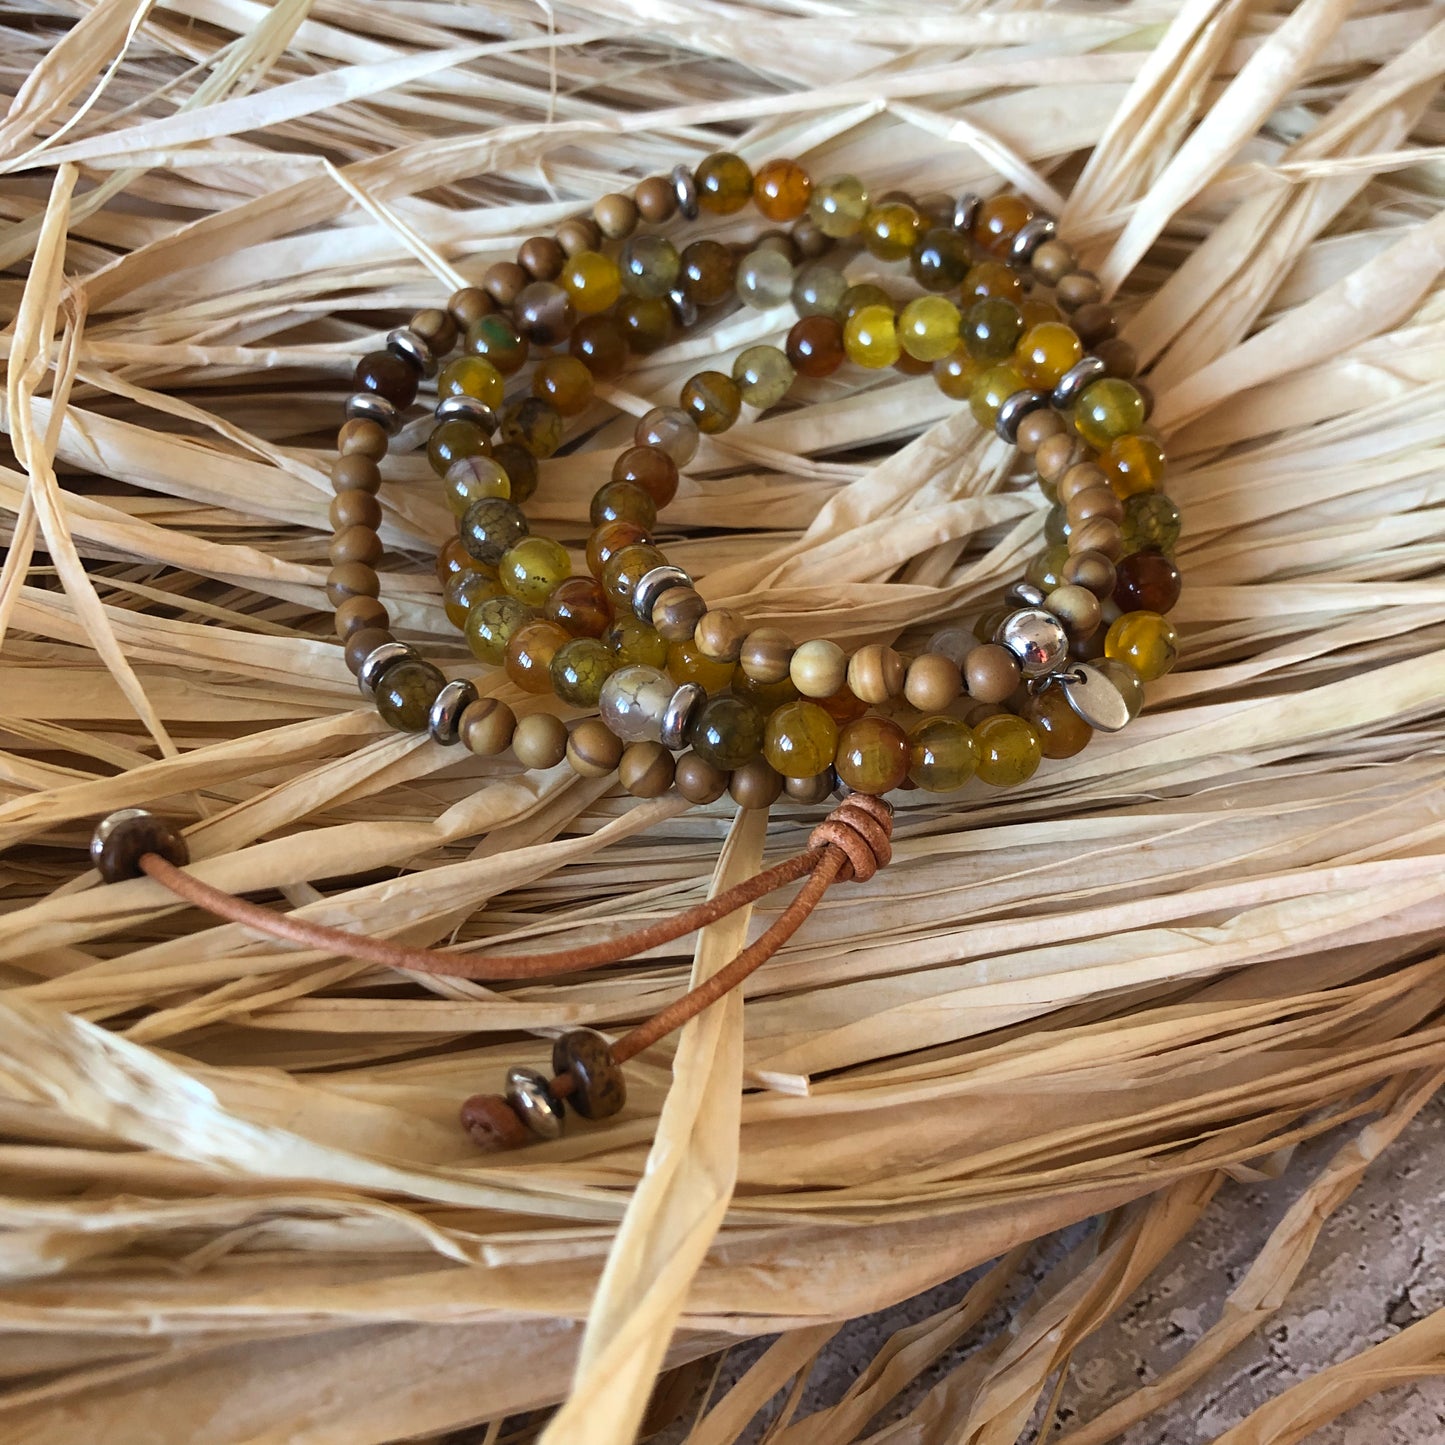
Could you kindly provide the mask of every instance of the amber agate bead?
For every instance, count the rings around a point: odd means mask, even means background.
[[[660,670],[667,665],[669,644],[648,624],[629,612],[618,616],[603,638],[616,658],[618,666],[644,665]]]
[[[692,418],[701,432],[710,435],[724,432],[735,423],[741,411],[741,395],[737,383],[728,375],[719,371],[707,370],[692,375],[683,385],[680,395],[681,408]]]
[[[621,277],[617,263],[607,256],[597,251],[588,250],[569,257],[562,268],[560,281],[570,300],[577,316],[584,317],[604,312],[617,301],[621,293]]]
[[[724,693],[710,698],[698,711],[688,729],[687,742],[696,754],[723,771],[733,771],[758,755],[762,747],[765,717],[750,701]]]
[[[503,413],[501,433],[506,441],[518,443],[534,456],[543,459],[553,456],[564,440],[564,424],[560,414],[550,403],[529,395],[510,404]]]
[[[923,218],[913,206],[903,202],[887,202],[872,206],[864,216],[861,232],[864,243],[870,254],[884,261],[897,261],[908,257],[919,238],[925,223]]]
[[[558,624],[535,616],[515,629],[509,638],[504,658],[506,674],[518,686],[529,693],[540,694],[549,691],[552,685],[550,669],[553,658],[558,649],[571,639]]]
[[[533,535],[521,539],[504,553],[498,564],[499,581],[507,593],[530,606],[539,607],[546,602],[555,587],[571,574],[571,563],[566,548],[551,538]]]
[[[832,717],[815,703],[800,700],[779,706],[770,716],[765,726],[763,752],[770,766],[786,777],[813,777],[832,765],[837,750],[838,728]]]
[[[1010,713],[1000,713],[980,720],[973,731],[979,751],[977,775],[984,782],[994,786],[1014,786],[1030,778],[1037,769],[1042,757],[1042,746],[1038,732],[1031,723]]]
[[[536,491],[539,475],[537,459],[522,446],[515,442],[505,441],[493,448],[492,457],[506,472],[510,485],[510,499],[518,505],[524,505]]]
[[[766,219],[776,222],[788,222],[798,219],[807,211],[811,189],[811,180],[807,172],[795,162],[787,159],[778,159],[765,163],[755,174],[753,184],[753,197],[759,211]]]
[[[459,629],[463,629],[472,608],[485,600],[502,594],[502,587],[498,580],[484,572],[476,571],[459,571],[449,576],[443,586],[443,606],[449,621]]]
[[[1099,457],[1098,462],[1115,494],[1125,500],[1139,493],[1156,491],[1161,487],[1165,469],[1165,458],[1162,449],[1152,437],[1140,433],[1116,437]]]
[[[1137,493],[1125,501],[1121,532],[1125,552],[1133,552],[1149,548],[1171,551],[1179,539],[1181,524],[1179,511],[1170,498],[1161,492]]]
[[[527,340],[516,328],[507,316],[497,313],[482,317],[467,329],[466,346],[468,352],[487,361],[503,376],[514,374],[525,363],[530,348]]]
[[[394,729],[407,732],[422,732],[427,729],[430,709],[445,681],[443,674],[433,665],[419,658],[413,660],[408,658],[397,662],[385,670],[375,693],[376,708],[383,720]]]
[[[1031,326],[1021,337],[1015,352],[1015,364],[1029,384],[1044,390],[1051,390],[1063,375],[1083,357],[1083,348],[1078,336],[1070,327],[1053,321]]]
[[[503,375],[491,361],[478,355],[469,355],[456,358],[441,370],[437,378],[438,397],[467,396],[480,400],[495,410],[500,409],[504,400],[505,383]]]
[[[533,373],[531,387],[534,396],[550,404],[562,417],[573,416],[585,409],[593,395],[593,376],[586,366],[574,356],[565,354],[547,357]]]
[[[653,408],[639,418],[634,428],[633,439],[635,445],[654,448],[662,452],[679,468],[688,464],[697,452],[700,434],[695,421],[679,407],[662,406]]]
[[[498,667],[503,663],[508,645],[514,632],[535,617],[534,610],[504,594],[487,599],[471,609],[466,619],[464,631],[468,645],[479,661]]]
[[[1062,686],[1053,686],[1029,697],[1021,708],[1021,716],[1033,725],[1039,737],[1042,756],[1052,759],[1065,759],[1076,755],[1087,745],[1094,731],[1070,705]]]
[[[596,578],[601,579],[606,564],[615,553],[626,547],[651,541],[648,531],[635,523],[626,521],[605,523],[592,532],[586,545],[586,558],[588,569]]]
[[[877,714],[869,714],[846,725],[838,735],[834,768],[841,781],[858,792],[881,795],[899,786],[907,776],[909,765],[909,744],[904,730],[893,720]]]
[[[868,196],[862,182],[852,174],[830,178],[812,188],[808,212],[810,220],[826,237],[840,239],[856,235],[861,229],[868,207]]]
[[[1003,363],[1013,355],[1023,332],[1023,319],[1019,310],[1012,302],[1001,298],[985,298],[972,303],[963,318],[961,332],[963,343],[972,359],[984,365]]]
[[[1160,614],[1168,613],[1178,601],[1181,590],[1181,577],[1178,569],[1170,559],[1162,553],[1154,550],[1142,550],[1121,558],[1116,568],[1113,600],[1122,612],[1148,611]]]
[[[490,439],[484,431],[472,422],[457,418],[444,421],[433,429],[427,442],[427,454],[430,465],[438,477],[445,477],[449,469],[454,463],[467,457],[491,455],[493,449]]]
[[[970,409],[979,425],[989,431],[994,431],[1000,409],[1007,398],[1024,387],[1023,378],[1011,365],[995,365],[982,372],[975,383],[969,399]]]
[[[681,258],[672,242],[663,236],[652,233],[640,233],[630,238],[620,253],[619,261],[622,283],[631,295],[650,298],[664,298],[677,286],[681,271]]]
[[[671,307],[665,299],[630,296],[624,299],[619,305],[616,313],[619,326],[627,347],[638,355],[649,355],[667,345],[673,334],[674,325]]]
[[[1153,611],[1133,611],[1116,618],[1105,637],[1105,655],[1112,660],[1125,663],[1145,682],[1156,680],[1171,671],[1178,657],[1177,631],[1167,618]]]
[[[650,493],[631,481],[608,481],[594,494],[589,511],[589,519],[593,528],[618,520],[629,521],[649,530],[654,526],[657,516],[657,505]]]
[[[934,364],[933,373],[935,383],[943,394],[954,400],[967,401],[982,370],[981,366],[962,345],[957,345],[951,353]]]
[[[476,560],[495,568],[505,553],[529,533],[525,516],[513,502],[498,498],[486,498],[472,504],[462,518],[459,534],[466,549]]]
[[[961,290],[964,300],[992,298],[1003,299],[1020,305],[1025,297],[1023,279],[1017,271],[1003,262],[993,261],[983,261],[971,267],[965,277]]]
[[[631,483],[650,495],[658,509],[666,507],[676,495],[679,479],[678,465],[663,449],[653,446],[639,445],[628,448],[617,457],[612,467],[611,476],[612,481]]]
[[[963,786],[978,771],[979,751],[971,728],[959,719],[943,715],[922,718],[908,733],[909,777],[918,787],[928,792],[949,792]]]
[[[604,591],[599,582],[591,576],[570,576],[558,583],[546,600],[545,614],[575,636],[601,637],[612,623]]]
[[[707,156],[694,171],[699,207],[705,212],[722,215],[734,214],[745,206],[753,195],[754,178],[748,164],[735,154],[720,152]]]
[[[492,457],[474,456],[461,459],[449,467],[443,480],[443,493],[451,511],[459,518],[475,503],[485,499],[511,500],[510,480],[505,470]]]
[[[589,708],[597,705],[604,682],[617,665],[617,660],[606,644],[596,637],[573,637],[556,647],[549,664],[550,683],[558,698],[574,707]]]
[[[645,573],[667,561],[660,550],[650,544],[635,543],[612,553],[603,564],[601,579],[604,590],[609,600],[616,609],[630,608],[637,584]],[[618,527],[626,524],[611,524]]]
[[[797,373],[805,377],[819,378],[831,375],[842,365],[846,355],[842,328],[832,316],[815,315],[802,318],[789,331],[785,345],[786,357]]]
[[[979,209],[972,230],[973,240],[983,249],[995,255],[1006,255],[1014,238],[1025,223],[1032,218],[1033,211],[1026,201],[1010,194],[1001,194],[986,200]]]
[[[931,295],[917,298],[907,304],[899,317],[897,325],[900,342],[905,353],[918,360],[931,363],[950,356],[959,345],[961,317],[957,307],[945,297]]]
[[[706,656],[693,639],[681,640],[668,643],[666,667],[669,674],[679,685],[690,682],[698,684],[709,694],[719,693],[730,685],[734,665]]]
[[[681,254],[681,287],[687,297],[701,307],[718,304],[733,294],[736,272],[736,261],[732,250],[717,241],[702,239],[689,244]]]
[[[872,369],[883,369],[891,366],[898,360],[901,350],[896,325],[896,318],[892,306],[879,304],[862,308],[849,318],[844,328],[844,346],[849,359],[856,364]]]

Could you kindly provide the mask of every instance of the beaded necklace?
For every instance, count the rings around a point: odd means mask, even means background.
[[[578,1029],[557,1040],[553,1078],[514,1068],[505,1095],[469,1099],[463,1121],[490,1145],[558,1134],[566,1097],[587,1118],[615,1114],[626,1098],[620,1063],[739,982],[794,930],[834,878],[866,877],[887,860],[891,813],[881,796],[899,787],[951,792],[975,776],[996,787],[1022,783],[1047,759],[1075,756],[1095,732],[1120,730],[1142,707],[1143,687],[1175,664],[1178,510],[1160,489],[1166,459],[1147,421],[1149,398],[1098,284],[1047,218],[1016,195],[919,202],[895,192],[873,200],[855,176],[815,183],[796,161],[773,160],[754,173],[739,156],[721,153],[598,202],[590,218],[572,218],[436,308],[423,310],[358,363],[337,444],[328,591],[348,667],[389,726],[542,770],[564,763],[588,778],[616,774],[629,794],[710,803],[727,791],[742,808],[852,798],[815,832],[809,851],[698,910],[597,951],[490,959],[473,974],[445,953],[401,949],[280,919],[184,875],[185,845],[151,816],[132,809],[101,824],[92,851],[107,879],[147,872],[202,906],[284,936],[406,967],[497,978],[563,971],[676,936],[799,876],[810,879],[778,924],[724,972],[618,1042]],[[845,364],[932,374],[939,388],[1033,461],[1049,511],[1045,547],[972,632],[947,626],[908,659],[888,645],[803,641],[708,603],[656,542],[653,530],[704,436],[784,402],[796,377],[826,378]],[[612,378],[731,297],[760,310],[791,302],[799,315],[783,346],[751,345],[725,371],[702,369],[682,384],[677,404],[648,410],[591,501],[585,574],[559,542],[532,533],[523,509],[598,379]],[[517,687],[590,713],[572,726],[546,710],[522,716],[466,678],[451,679],[392,633],[380,592],[380,465],[406,410],[431,376],[438,396],[426,453],[459,527],[437,556],[445,608],[480,663],[502,668]],[[742,253],[706,237],[679,248],[651,226],[739,212],[751,201],[775,229]],[[850,284],[828,253],[859,244],[880,262],[906,262],[921,294],[900,307],[875,283]],[[507,383],[538,353],[527,394],[506,400]]]

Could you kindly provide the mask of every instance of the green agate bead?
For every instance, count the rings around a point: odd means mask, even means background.
[[[861,230],[868,208],[867,192],[862,183],[856,176],[845,175],[832,178],[813,188],[809,203],[809,219],[829,238],[840,239],[856,235]]]
[[[1124,504],[1124,516],[1121,526],[1125,554],[1151,549],[1167,553],[1173,550],[1180,536],[1181,518],[1178,509],[1168,496],[1160,492],[1143,492],[1129,497]]]
[[[1027,720],[1010,713],[1000,713],[981,720],[973,730],[979,751],[977,774],[981,781],[997,787],[1013,786],[1024,782],[1034,774],[1042,758],[1042,743],[1037,731]]]
[[[512,634],[537,616],[534,610],[511,596],[504,594],[486,599],[469,611],[464,630],[467,642],[473,654],[482,662],[494,666],[502,666]]]
[[[598,704],[603,685],[617,666],[617,659],[605,643],[593,637],[577,637],[561,645],[553,655],[550,665],[551,682],[557,697],[575,708],[592,708]]]
[[[545,603],[555,587],[571,575],[571,562],[566,548],[553,539],[532,535],[524,538],[507,550],[498,563],[499,580],[506,592],[529,606],[540,607]]]
[[[720,694],[709,698],[696,715],[688,730],[687,741],[693,751],[717,768],[729,772],[741,767],[761,752],[765,720],[760,711],[748,701],[729,694]]]
[[[1116,378],[1106,377],[1089,384],[1079,397],[1073,413],[1075,427],[1080,436],[1098,451],[1106,451],[1117,437],[1137,432],[1146,420],[1146,408],[1142,395],[1129,382]]]
[[[971,728],[961,720],[947,715],[925,717],[913,726],[908,735],[909,759],[909,778],[921,789],[931,792],[949,792],[961,787],[976,774],[979,761],[979,750]]]
[[[445,677],[435,666],[418,658],[401,660],[386,669],[376,690],[375,699],[378,713],[389,726],[400,731],[417,733],[427,731],[431,706],[445,683]]]
[[[783,351],[772,345],[758,345],[747,349],[738,355],[733,364],[732,377],[740,392],[743,402],[760,410],[765,410],[779,403],[787,395],[795,376],[794,369]]]

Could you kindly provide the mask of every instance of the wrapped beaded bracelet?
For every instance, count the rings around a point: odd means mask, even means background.
[[[797,928],[833,880],[866,877],[887,862],[891,812],[880,796],[900,786],[951,792],[973,776],[999,787],[1027,780],[1045,757],[1064,758],[1138,714],[1145,684],[1175,664],[1178,512],[1160,489],[1166,460],[1111,312],[1051,220],[1014,195],[918,203],[896,192],[872,201],[854,176],[815,184],[796,161],[774,160],[754,174],[740,157],[722,152],[600,202],[451,297],[445,309],[422,310],[358,364],[334,463],[329,595],[347,663],[388,724],[487,756],[510,749],[522,766],[618,776],[628,793],[712,802],[728,790],[741,807],[845,797],[803,853],[703,907],[596,949],[465,961],[452,952],[402,948],[283,918],[202,884],[187,872],[180,836],[137,809],[105,820],[93,848],[104,877],[152,876],[197,905],[288,939],[400,967],[493,980],[574,970],[676,937],[801,876],[806,885],[775,925],[733,964],[613,1045],[589,1029],[564,1034],[553,1054],[554,1077],[513,1069],[505,1096],[476,1096],[463,1110],[467,1128],[489,1146],[557,1136],[567,1098],[585,1118],[607,1117],[626,1100],[620,1064],[741,981]],[[761,411],[783,402],[796,379],[831,376],[845,362],[932,376],[941,390],[1032,460],[1050,508],[1042,551],[971,632],[947,626],[908,660],[891,646],[793,640],[707,603],[657,544],[652,531],[704,436],[726,432],[747,405]],[[675,405],[649,410],[592,499],[584,576],[560,543],[531,533],[523,508],[599,378],[611,378],[730,297],[763,309],[791,302],[799,315],[783,346],[748,346],[725,371],[689,376]],[[392,634],[380,591],[380,462],[424,379],[435,377],[438,398],[426,452],[459,528],[437,556],[446,612],[480,662],[501,667],[518,687],[597,714],[571,726],[547,711],[521,717],[466,679],[451,679]],[[738,212],[751,200],[768,221],[791,224],[743,252],[705,237],[679,249],[647,224]],[[886,291],[826,263],[829,248],[860,243],[877,261],[905,261],[921,293],[898,310]],[[506,401],[506,387],[535,351],[541,352],[526,395]],[[900,701],[918,715],[906,729],[893,715]]]

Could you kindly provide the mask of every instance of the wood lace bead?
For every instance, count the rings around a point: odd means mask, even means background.
[[[573,1029],[559,1036],[553,1044],[551,1063],[554,1074],[571,1076],[574,1086],[566,1101],[582,1117],[593,1120],[615,1116],[626,1104],[626,1085],[622,1068],[614,1061],[607,1040],[592,1029]]]
[[[739,655],[739,664],[747,676],[755,681],[764,683],[777,682],[788,677],[794,648],[792,640],[778,628],[764,627],[751,630],[743,642]]]
[[[869,644],[857,650],[849,661],[846,676],[847,686],[857,698],[870,705],[882,703],[896,696],[902,691],[905,678],[905,666],[901,657],[893,648],[882,644]]]
[[[770,807],[782,793],[784,779],[760,756],[755,756],[731,773],[728,786],[728,792],[741,809],[760,809]]]
[[[562,720],[549,712],[532,713],[517,721],[512,738],[512,750],[518,762],[528,769],[545,770],[554,767],[565,758],[569,732]]]
[[[988,642],[972,648],[965,658],[962,671],[969,696],[978,703],[1000,703],[1013,694],[1019,685],[1022,677],[1017,659],[1007,649],[996,643]]]
[[[595,204],[593,210],[593,220],[604,238],[611,240],[626,239],[636,228],[639,218],[637,205],[633,198],[619,193],[611,193],[601,197]]]
[[[942,713],[962,694],[962,680],[959,666],[952,659],[937,652],[925,652],[908,664],[903,687],[904,698],[912,707],[925,714]]]
[[[335,495],[329,509],[329,519],[332,526],[338,533],[354,526],[362,526],[374,532],[382,520],[381,506],[373,494],[360,490],[344,490]]]
[[[718,661],[736,662],[740,656],[743,644],[748,632],[746,620],[739,614],[729,609],[708,609],[697,622],[694,632],[694,640],[699,650],[704,656]]]
[[[672,789],[675,770],[673,754],[656,742],[638,742],[628,745],[622,752],[617,771],[621,784],[630,795],[642,798],[661,797]]]
[[[496,304],[503,307],[511,307],[531,279],[525,269],[515,262],[499,262],[491,265],[483,277],[483,288]]]
[[[1061,579],[1063,583],[1083,586],[1100,599],[1111,596],[1116,583],[1116,568],[1114,562],[1107,556],[1101,553],[1084,551],[1069,555],[1061,570]]]
[[[1098,552],[1116,561],[1124,552],[1124,538],[1119,524],[1105,517],[1095,517],[1071,529],[1068,541],[1069,553]]]
[[[457,331],[464,333],[468,328],[496,310],[496,302],[485,289],[478,287],[464,287],[453,293],[447,302],[446,313]],[[443,350],[437,348],[439,356]],[[449,344],[444,350],[451,349]]]
[[[699,621],[706,611],[706,604],[698,593],[690,587],[676,587],[668,589],[658,597],[652,609],[652,624],[660,635],[670,641],[692,641]]]
[[[1071,525],[1076,525],[1096,517],[1104,517],[1117,523],[1124,520],[1124,506],[1109,487],[1102,485],[1073,494],[1067,503],[1066,514]]]
[[[331,465],[330,478],[334,492],[338,495],[347,491],[359,491],[374,495],[380,488],[381,474],[374,458],[358,452],[341,456]]]
[[[374,567],[382,555],[382,547],[379,537],[373,528],[361,525],[353,525],[334,535],[328,546],[328,556],[333,565],[360,563]]]
[[[348,669],[354,676],[358,676],[367,657],[378,647],[395,639],[388,626],[382,625],[375,627],[361,628],[354,631],[346,638],[343,650],[343,657]]]
[[[623,751],[623,743],[600,718],[587,718],[571,729],[565,757],[574,772],[581,776],[596,778],[607,776],[617,768]]]
[[[825,698],[838,691],[844,684],[847,673],[847,656],[839,645],[829,640],[815,639],[799,645],[792,655],[789,666],[789,676],[798,693],[808,698]]]
[[[694,752],[687,752],[680,756],[676,763],[674,784],[679,794],[691,803],[703,805],[716,801],[726,791],[729,779],[727,774]]]
[[[1019,451],[1026,455],[1034,455],[1045,442],[1064,434],[1064,423],[1057,413],[1046,409],[1041,409],[1025,416],[1017,427],[1016,440]]]
[[[1087,588],[1079,585],[1066,584],[1049,591],[1044,600],[1043,607],[1058,618],[1072,638],[1081,639],[1091,636],[1097,629],[1102,619],[1102,607],[1099,598]]]
[[[642,219],[651,224],[661,224],[671,219],[675,213],[677,205],[675,192],[672,186],[665,177],[655,176],[646,179],[637,186],[635,193],[635,203]]]
[[[907,776],[909,765],[909,746],[905,732],[895,721],[877,714],[869,714],[846,725],[839,734],[833,767],[840,780],[855,791],[881,796],[899,786]]]

